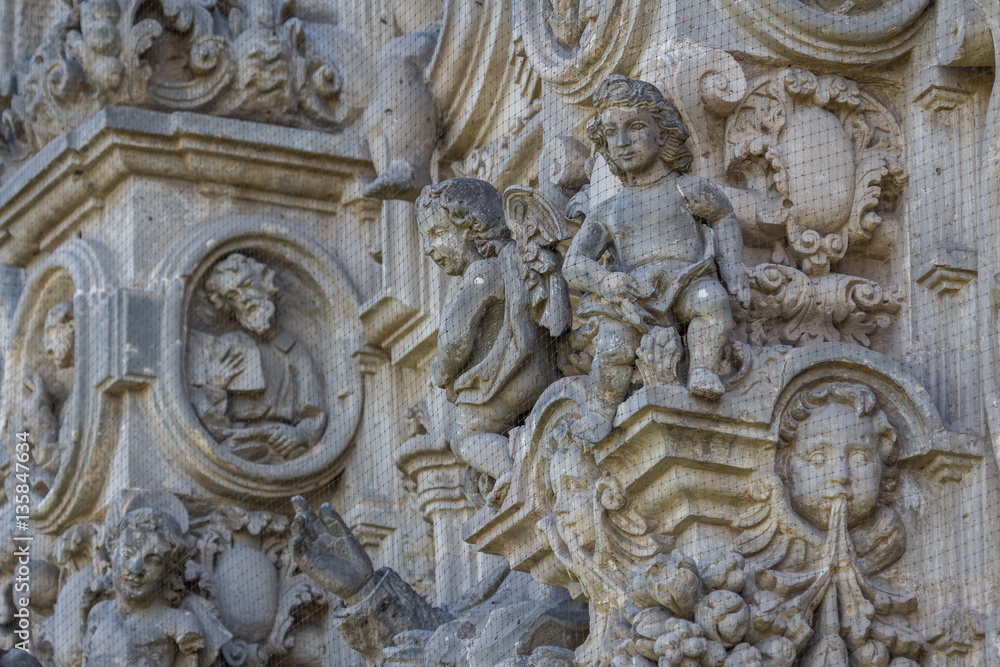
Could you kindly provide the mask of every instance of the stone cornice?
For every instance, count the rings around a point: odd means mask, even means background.
[[[22,267],[54,232],[62,236],[80,211],[131,176],[151,176],[249,190],[257,196],[268,195],[306,198],[337,203],[346,184],[359,174],[372,172],[363,138],[350,134],[333,134],[181,112],[171,114],[108,106],[81,126],[56,138],[7,178],[0,189],[0,263]]]

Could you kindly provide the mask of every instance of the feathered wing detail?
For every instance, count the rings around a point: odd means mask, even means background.
[[[749,505],[740,512],[733,524],[740,532],[734,541],[733,548],[756,567],[762,569],[795,569],[805,561],[808,529],[801,520],[793,516],[784,501],[781,483],[776,477],[764,476],[754,480],[755,490],[754,496],[759,501]]]
[[[527,186],[511,186],[504,192],[503,199],[506,220],[517,248],[517,253],[523,266],[523,277],[530,293],[532,317],[539,325],[547,329],[554,338],[570,329],[572,318],[567,285],[561,274],[562,257],[557,248],[558,244],[572,236],[567,223],[542,193]]]

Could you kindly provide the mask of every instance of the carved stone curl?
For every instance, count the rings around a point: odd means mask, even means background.
[[[773,262],[796,265],[808,276],[824,275],[851,250],[885,251],[873,246],[884,222],[894,216],[893,207],[909,176],[902,158],[901,131],[889,111],[858,87],[856,83],[839,76],[818,76],[805,70],[787,69],[753,80],[748,93],[726,125],[728,169],[742,184],[764,196],[753,224],[743,225],[751,243],[771,242],[774,246]]]
[[[901,2],[887,2],[880,0],[753,0],[748,1],[726,0],[723,5],[743,28],[766,45],[780,53],[800,61],[829,63],[837,65],[882,63],[897,58],[912,48],[913,38],[923,24],[929,0],[905,0]]]
[[[336,465],[355,436],[363,398],[361,374],[350,354],[360,332],[355,291],[333,258],[307,236],[270,220],[250,216],[226,219],[204,227],[174,247],[153,277],[152,286],[165,290],[166,305],[162,344],[163,379],[154,386],[154,400],[167,418],[161,420],[168,457],[210,490],[244,499],[286,497],[289,492],[314,489],[329,481],[338,470]],[[240,319],[225,318],[204,298],[206,286],[227,307],[239,301]],[[243,330],[260,324],[266,335],[260,341]],[[217,391],[205,392],[219,374],[228,376]],[[274,283],[286,286],[280,297],[274,291]],[[235,272],[216,270],[231,266]]]

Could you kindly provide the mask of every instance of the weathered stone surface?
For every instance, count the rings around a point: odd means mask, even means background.
[[[1000,250],[996,67],[997,3],[957,0],[607,0],[74,0],[0,0],[0,439],[0,649],[8,661],[47,665],[467,665],[486,667],[838,665],[929,667],[1000,663],[998,406]]]

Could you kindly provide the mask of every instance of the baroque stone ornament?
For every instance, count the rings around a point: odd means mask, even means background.
[[[726,390],[719,375],[734,326],[728,295],[748,306],[750,294],[742,258],[742,240],[732,206],[719,187],[707,180],[687,175],[692,157],[684,143],[689,135],[672,104],[651,84],[616,75],[604,80],[593,96],[597,112],[588,127],[589,136],[625,187],[622,192],[589,211],[567,252],[564,270],[568,283],[584,293],[576,316],[597,322],[596,349],[590,371],[597,399],[585,421],[575,427],[594,443],[609,435],[617,408],[625,399],[630,388],[635,356],[644,335],[686,324],[689,367],[688,385],[692,393],[711,400],[719,398]],[[608,251],[615,259],[605,267],[598,262]]]
[[[486,181],[458,178],[425,188],[417,202],[417,219],[425,243],[424,250],[447,274],[463,278],[457,296],[448,309],[438,335],[438,357],[435,363],[434,382],[446,390],[457,407],[457,435],[451,445],[457,456],[474,468],[498,480],[505,471],[508,484],[511,459],[506,434],[531,407],[544,389],[559,376],[554,360],[554,342],[571,324],[568,290],[560,272],[562,258],[554,247],[569,236],[567,226],[540,194],[529,188],[513,187],[502,196]]]
[[[294,459],[314,445],[325,429],[327,416],[318,372],[306,347],[290,333],[279,328],[275,319],[278,288],[275,284],[275,272],[266,265],[240,253],[233,253],[216,263],[205,278],[203,295],[211,304],[220,321],[234,318],[240,328],[217,337],[209,333],[193,334],[188,354],[188,373],[192,402],[202,422],[218,441],[242,458],[272,463]]]
[[[109,364],[93,351],[116,325],[112,279],[103,259],[105,252],[98,244],[77,240],[67,243],[34,270],[27,281],[15,322],[17,343],[7,351],[3,396],[3,432],[9,447],[6,475],[20,474],[31,481],[33,518],[45,531],[60,532],[96,502],[108,470],[116,437],[113,426],[120,409],[119,400],[103,381]],[[16,432],[27,432],[31,462],[25,467],[15,454]]]
[[[822,276],[851,249],[867,246],[869,251],[886,224],[895,224],[894,207],[909,175],[902,157],[901,132],[891,113],[850,80],[837,75],[819,76],[805,70],[785,69],[757,79],[750,83],[746,97],[727,122],[726,137],[729,173],[741,180],[743,185],[762,194],[764,201],[758,208],[751,242],[771,241],[774,245],[773,261],[793,264],[808,276]],[[805,145],[824,147],[820,150],[805,149]]]
[[[754,343],[799,345],[814,340],[837,342],[842,340],[869,345],[871,335],[891,326],[904,298],[900,289],[883,287],[873,280],[837,274],[831,270],[842,259],[860,251],[883,256],[896,232],[897,218],[895,206],[909,175],[902,159],[900,131],[891,114],[852,81],[836,75],[819,76],[804,70],[786,69],[753,81],[745,98],[727,122],[726,139],[729,174],[759,196],[752,221],[744,221],[743,231],[751,243],[772,245],[771,263],[758,265],[749,272],[753,296],[748,315]]]
[[[333,622],[348,644],[361,654],[368,666],[403,665],[414,667],[429,665],[464,665],[486,667],[499,664],[528,665],[526,660],[507,661],[516,650],[519,655],[571,654],[579,640],[578,633],[559,631],[556,619],[568,601],[563,594],[537,595],[538,585],[528,586],[525,575],[512,575],[506,563],[494,569],[446,610],[431,605],[388,567],[375,570],[368,555],[338,513],[328,503],[321,506],[317,515],[300,496],[291,499],[296,509],[290,544],[291,553],[305,575],[342,600],[333,613]],[[523,633],[500,628],[516,628],[524,623]],[[568,645],[552,645],[552,641],[560,639]]]
[[[896,433],[871,390],[861,384],[828,382],[805,388],[793,398],[782,416],[775,470],[778,480],[763,473],[757,491],[763,502],[747,508],[735,525],[743,530],[735,542],[736,550],[749,560],[746,595],[756,622],[751,638],[761,644],[780,643],[794,648],[794,655],[804,654],[805,664],[883,664],[893,658],[906,660],[895,664],[915,664],[925,640],[906,620],[916,611],[917,597],[875,577],[902,556],[907,543],[904,525],[890,504],[898,479],[899,446]]]
[[[646,36],[650,24],[646,16],[652,3],[645,0],[614,0],[610,2],[598,2],[594,0],[514,0],[514,16],[529,61],[542,79],[569,103],[581,104],[587,102],[599,83],[608,75],[627,72],[634,66],[639,52],[638,46]]]
[[[903,55],[913,48],[915,38],[927,15],[928,0],[905,0],[897,2],[886,2],[882,0],[847,0],[843,2],[823,0],[753,0],[749,2],[726,0],[723,4],[741,27],[770,48],[796,61],[842,65],[859,65],[885,63]]]
[[[249,217],[222,220],[179,243],[161,268],[167,293],[162,360],[166,379],[154,388],[154,397],[172,418],[163,420],[162,427],[178,434],[168,456],[214,489],[227,494],[247,494],[261,498],[280,496],[289,488],[305,490],[326,483],[337,471],[337,463],[355,435],[363,396],[360,372],[349,355],[360,325],[356,319],[357,299],[335,261],[305,235],[264,219]],[[212,249],[205,255],[207,238]]]
[[[273,122],[333,129],[360,112],[356,95],[345,83],[338,59],[357,47],[357,39],[332,25],[324,27],[322,38],[316,26],[294,17],[295,2],[259,0],[230,4],[206,0],[166,0],[149,3],[132,0],[88,0],[74,4],[33,55],[9,73],[0,96],[3,122],[2,146],[7,158],[22,158],[37,151],[57,135],[75,127],[107,105],[137,106],[165,110],[199,110],[237,117],[264,116]]]

